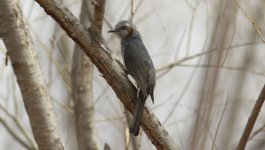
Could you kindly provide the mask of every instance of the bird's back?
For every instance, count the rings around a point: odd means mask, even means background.
[[[142,41],[139,39],[132,37],[128,37],[123,39],[121,44],[123,58],[126,69],[132,76],[135,80],[142,93],[145,98],[150,94],[153,94],[153,90],[155,85],[155,69],[152,61],[149,54]]]

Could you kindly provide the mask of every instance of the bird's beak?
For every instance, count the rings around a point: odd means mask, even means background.
[[[108,33],[114,33],[120,31],[117,29],[112,29],[114,30],[109,30]]]

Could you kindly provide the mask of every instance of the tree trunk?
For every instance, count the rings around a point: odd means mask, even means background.
[[[93,82],[93,65],[90,60],[78,45],[75,45],[75,48],[73,56],[72,73],[72,85],[73,91],[74,109],[75,113],[76,127],[78,147],[79,150],[97,150],[98,148],[94,125],[94,109],[92,84]],[[83,0],[82,3],[80,17],[81,22],[87,27],[90,26],[91,20],[93,14],[92,0]]]
[[[37,143],[40,150],[59,150],[64,149],[58,132],[56,118],[48,91],[44,81],[36,54],[34,50],[32,41],[30,37],[29,32],[23,19],[21,8],[20,0],[0,0],[0,34],[8,51],[9,56],[12,64],[23,99],[26,110],[29,117],[30,123],[33,131],[34,137]]]

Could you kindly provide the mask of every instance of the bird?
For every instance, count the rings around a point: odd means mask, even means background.
[[[121,41],[121,53],[122,57],[125,67],[127,73],[131,75],[134,79],[137,87],[137,91],[136,95],[137,99],[135,103],[134,111],[132,120],[130,124],[130,131],[134,136],[138,136],[143,112],[144,108],[145,102],[149,94],[154,104],[154,90],[156,83],[156,77],[155,68],[152,60],[143,42],[140,34],[138,30],[132,22],[125,20],[122,21],[118,22],[113,30],[109,30],[109,33],[116,33],[120,37]]]

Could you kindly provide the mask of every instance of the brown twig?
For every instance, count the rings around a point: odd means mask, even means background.
[[[238,146],[238,150],[244,150],[248,141],[248,139],[251,133],[256,121],[262,106],[265,100],[265,83],[256,102],[247,123],[243,133],[240,139]]]
[[[188,64],[187,64],[180,64],[177,66],[182,67],[192,67],[207,68],[218,68],[230,70],[234,70],[247,72],[252,74],[255,75],[263,77],[265,77],[265,73],[259,72],[256,71],[249,68],[241,67],[228,66],[220,65],[203,64],[196,65]]]
[[[217,48],[211,49],[207,51],[202,52],[192,55],[189,56],[176,61],[168,64],[157,69],[156,68],[156,72],[159,72],[170,69],[186,61],[196,58],[200,56],[206,55],[214,52],[219,52],[223,51],[232,50],[234,48],[240,47],[241,46],[245,46],[252,45],[260,43],[259,41],[255,41],[257,42],[252,42],[240,44],[237,44],[230,47],[230,49],[227,48],[229,47]]]
[[[250,136],[248,140],[251,140],[257,135],[261,132],[264,131],[265,127],[265,123],[264,125],[260,127],[260,128],[253,132],[251,136]]]
[[[265,42],[265,40],[261,32],[261,31],[257,25],[253,20],[246,12],[240,5],[237,0],[234,0],[234,1],[238,7],[242,10],[245,15],[252,24],[255,29],[261,38],[263,42],[264,44]]]
[[[131,10],[130,14],[131,12],[129,19],[132,23],[133,22],[134,12],[134,0],[131,0]]]

